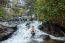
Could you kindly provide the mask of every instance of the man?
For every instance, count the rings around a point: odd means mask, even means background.
[[[31,31],[32,37],[36,36],[35,35],[35,29],[33,25]]]

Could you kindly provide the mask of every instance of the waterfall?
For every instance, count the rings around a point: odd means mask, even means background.
[[[17,4],[18,8],[19,7],[25,6],[25,4],[24,0],[19,0]]]
[[[32,40],[38,41],[39,42],[44,40],[41,38],[40,39],[40,35],[43,35],[41,34],[45,35],[47,34],[43,32],[38,29],[38,27],[41,23],[37,21],[34,21],[30,23],[30,28],[27,28],[26,23],[27,25],[27,22],[20,24],[17,26],[18,30],[12,35],[12,37],[6,40],[1,42],[2,43],[27,43],[31,41]],[[31,31],[30,31],[32,26],[34,25],[36,31],[35,36],[36,37],[32,39],[31,36]]]
[[[25,6],[25,1],[23,0],[8,0],[8,5],[6,6],[10,7],[14,7],[15,6],[20,7],[21,5],[21,7]]]

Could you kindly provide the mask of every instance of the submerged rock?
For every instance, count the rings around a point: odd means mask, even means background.
[[[45,35],[44,41],[45,40],[50,40],[50,39],[49,35]]]
[[[44,42],[42,43],[65,43],[61,41],[50,40],[44,40]]]

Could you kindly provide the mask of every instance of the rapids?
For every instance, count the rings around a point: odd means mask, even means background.
[[[41,23],[42,22],[34,21],[32,22],[30,22],[29,25],[30,27],[29,28],[25,25],[29,22],[27,22],[17,25],[18,30],[11,36],[12,37],[7,39],[7,40],[0,42],[3,43],[33,43],[34,42],[39,43],[43,41],[43,38],[39,36],[43,35],[47,35],[47,33],[45,33],[39,30],[38,27]],[[34,26],[36,31],[35,36],[34,38],[31,38],[31,27]]]

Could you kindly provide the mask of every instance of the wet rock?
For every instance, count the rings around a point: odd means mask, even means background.
[[[13,23],[5,22],[0,22],[0,26],[1,25],[8,27],[14,27],[18,24],[16,24],[12,22]]]
[[[7,36],[12,34],[14,32],[14,28],[13,30],[12,28],[1,25],[0,26],[0,41],[6,39]]]
[[[58,37],[63,37],[64,36],[64,32],[60,29],[63,29],[59,27],[55,24],[53,23],[49,23],[48,21],[43,23],[41,23],[43,24],[39,26],[39,28],[40,30],[52,35]]]
[[[50,40],[50,39],[49,35],[45,35],[44,41],[45,40]]]

